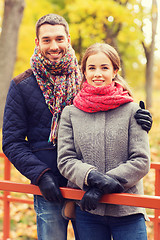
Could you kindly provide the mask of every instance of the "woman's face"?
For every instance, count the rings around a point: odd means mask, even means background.
[[[108,57],[102,52],[98,52],[100,53],[97,53],[88,57],[86,64],[86,68],[85,75],[86,78],[88,83],[93,86],[98,87],[106,86],[112,82],[112,80],[117,72],[117,70],[114,70],[113,67],[112,63]]]

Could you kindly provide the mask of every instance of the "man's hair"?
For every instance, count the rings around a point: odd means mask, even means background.
[[[38,40],[39,36],[39,29],[43,24],[58,25],[63,25],[65,29],[65,31],[68,37],[69,33],[69,27],[67,22],[62,16],[55,14],[48,14],[43,16],[37,21],[36,26],[36,36]]]

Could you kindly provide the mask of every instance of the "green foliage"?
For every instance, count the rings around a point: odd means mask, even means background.
[[[65,8],[65,0],[48,0],[51,4],[59,8],[59,10]]]

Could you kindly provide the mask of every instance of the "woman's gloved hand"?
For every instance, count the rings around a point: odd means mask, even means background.
[[[147,110],[145,109],[145,105],[143,101],[140,101],[139,106],[140,104],[141,109],[137,110],[136,114],[134,116],[138,124],[141,125],[142,129],[143,129],[148,132],[149,132],[152,126],[152,122],[153,122],[151,113]]]
[[[46,200],[53,202],[58,202],[63,203],[64,199],[59,188],[57,180],[54,176],[52,172],[50,171],[46,171],[41,177],[38,183],[38,185],[43,196]]]
[[[83,197],[80,202],[80,207],[82,211],[89,210],[87,211],[94,210],[97,208],[97,205],[99,201],[103,195],[103,191],[97,188],[93,187],[94,188],[89,188],[85,193]]]
[[[105,174],[103,174],[96,170],[91,170],[88,175],[87,182],[89,186],[90,187],[94,187],[100,189],[104,194],[115,193],[120,193],[124,191],[124,187],[121,185],[127,183],[127,181],[123,178],[117,176],[111,175],[110,176]]]

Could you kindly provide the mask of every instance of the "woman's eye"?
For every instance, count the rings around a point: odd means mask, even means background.
[[[101,69],[107,70],[108,68],[109,67],[104,67]]]

